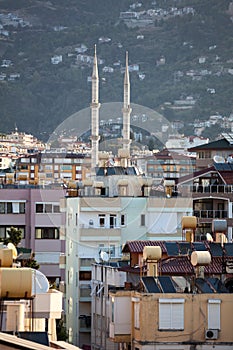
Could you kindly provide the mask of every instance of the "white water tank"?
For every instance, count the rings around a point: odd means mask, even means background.
[[[32,297],[32,282],[33,270],[29,268],[0,268],[0,297],[5,298],[22,298],[26,297],[28,298]]]
[[[182,230],[186,229],[190,229],[195,230],[197,225],[197,218],[194,216],[183,216],[182,221]]]
[[[211,262],[211,256],[209,252],[207,251],[193,251],[191,255],[191,264],[194,266],[202,266],[209,265]]]
[[[160,260],[162,255],[162,251],[160,246],[145,246],[143,250],[143,260],[152,260],[156,261]]]

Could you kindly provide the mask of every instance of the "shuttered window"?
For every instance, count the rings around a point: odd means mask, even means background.
[[[135,302],[134,305],[134,327],[139,329],[140,327],[139,315],[140,309],[140,304],[139,302]]]
[[[220,330],[221,329],[220,324],[220,310],[221,300],[215,299],[209,299],[208,302],[208,329],[216,329]]]
[[[184,299],[159,299],[159,330],[183,330],[184,328]]]

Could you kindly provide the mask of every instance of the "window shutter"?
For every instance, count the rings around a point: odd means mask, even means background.
[[[171,329],[171,304],[161,304],[160,302],[159,307],[159,329]]]
[[[134,327],[136,328],[140,328],[139,314],[140,310],[140,304],[139,302],[135,302],[134,305]]]
[[[184,304],[180,303],[176,303],[178,304],[172,304],[172,329],[184,329]]]
[[[183,330],[184,328],[184,299],[160,299],[159,302],[159,329],[162,330]]]
[[[209,299],[208,302],[208,329],[221,329],[220,324],[220,308],[221,300],[215,299]]]

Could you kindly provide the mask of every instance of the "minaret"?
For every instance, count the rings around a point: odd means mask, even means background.
[[[95,49],[93,66],[92,81],[92,92],[91,113],[91,150],[92,148],[91,157],[91,170],[93,173],[95,168],[98,164],[99,140],[99,110],[100,106],[99,99],[99,83],[98,68],[96,50],[96,46],[95,44]]]
[[[124,80],[124,95],[123,114],[123,149],[128,150],[128,155],[129,157],[131,139],[130,141],[130,115],[132,110],[130,107],[130,83],[129,79],[128,60],[128,52],[126,52],[126,64]]]

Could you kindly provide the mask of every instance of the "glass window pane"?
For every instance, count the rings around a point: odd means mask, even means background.
[[[43,213],[43,204],[41,203],[36,203],[36,213]]]
[[[52,213],[52,204],[45,204],[45,213]]]
[[[3,214],[5,213],[5,202],[0,202],[0,213]]]

